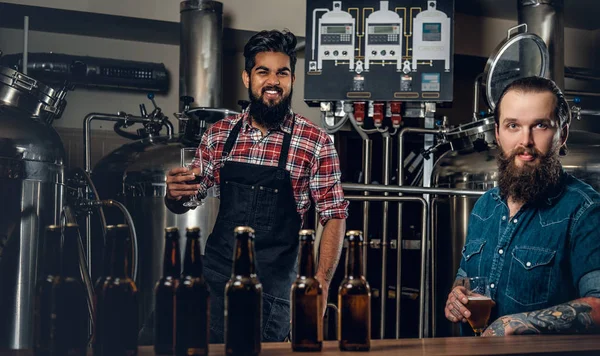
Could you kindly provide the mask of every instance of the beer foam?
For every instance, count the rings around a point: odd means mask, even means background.
[[[491,298],[490,297],[480,296],[468,296],[468,300],[491,300]]]

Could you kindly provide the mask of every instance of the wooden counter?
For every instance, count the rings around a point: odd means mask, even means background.
[[[286,355],[324,355],[328,356],[369,355],[385,356],[396,355],[532,355],[600,355],[600,335],[538,335],[534,336],[520,336],[485,338],[467,337],[423,339],[379,340],[373,340],[370,353],[356,352],[340,352],[336,341],[325,341],[322,353],[293,353],[289,343],[263,343],[261,356]],[[218,356],[224,355],[224,345],[211,345],[209,355]],[[0,351],[0,355],[21,356],[33,355],[32,351]],[[155,355],[151,346],[141,346],[138,351],[140,356]]]

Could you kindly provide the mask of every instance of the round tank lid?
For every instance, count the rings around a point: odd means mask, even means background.
[[[507,38],[498,45],[493,53],[488,59],[483,74],[486,100],[490,108],[494,110],[497,102],[502,92],[507,85],[518,79],[533,76],[539,76],[544,77],[548,71],[549,67],[549,54],[547,46],[541,38],[535,34],[527,32],[527,24],[522,24],[511,28],[507,32]],[[523,26],[525,32],[516,34],[512,34],[514,30],[517,30]]]
[[[180,12],[193,11],[210,11],[219,13],[223,13],[223,5],[221,2],[210,0],[187,0],[180,3]]]

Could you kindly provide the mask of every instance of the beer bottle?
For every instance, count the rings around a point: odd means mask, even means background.
[[[53,348],[53,354],[60,355],[86,355],[87,351],[88,331],[88,315],[87,294],[80,274],[80,253],[78,224],[66,224],[64,232],[64,237],[61,260],[61,273],[54,287],[53,294],[54,294],[53,317],[55,321],[55,344]]]
[[[187,227],[186,232],[186,243],[183,273],[179,284],[176,289],[176,324],[175,347],[176,355],[208,355],[209,330],[210,304],[209,288],[203,276],[203,266],[200,253],[200,229],[196,227]]]
[[[134,281],[129,277],[130,261],[130,252],[131,242],[129,234],[129,225],[120,224],[115,227],[114,239],[110,259],[110,279],[105,282],[102,289],[100,309],[102,313],[100,329],[102,355],[137,355],[138,349],[137,343],[138,329],[138,291]]]
[[[163,263],[163,276],[157,283],[155,289],[155,311],[154,346],[155,354],[166,354],[170,355],[174,353],[175,327],[175,294],[181,272],[181,268],[179,242],[179,231],[177,227],[167,227],[165,230],[165,243]]]
[[[346,236],[348,243],[346,259],[346,271],[344,280],[341,283],[338,294],[338,330],[339,348],[343,351],[368,351],[370,347],[371,329],[371,305],[370,301],[371,295],[369,285],[362,273],[362,257],[363,239],[361,231],[347,231]]]
[[[94,287],[94,306],[95,304],[94,313],[94,326],[95,330],[92,341],[93,352],[95,356],[99,356],[102,355],[102,335],[98,331],[102,329],[103,317],[103,309],[102,292],[104,284],[112,280],[111,273],[111,260],[110,262],[116,231],[116,225],[108,225],[106,228],[106,233],[104,250],[103,255],[103,266],[102,275],[97,280]]]
[[[53,298],[52,291],[59,278],[61,262],[60,246],[61,244],[61,227],[56,225],[51,225],[46,227],[44,246],[42,277],[38,282],[36,292],[34,310],[34,349],[36,355],[50,355],[54,336],[52,332],[54,329],[52,317],[52,312]]]
[[[262,286],[257,277],[255,265],[254,236],[254,229],[244,226],[235,228],[234,233],[236,243],[234,251],[232,275],[225,288],[225,350],[227,355],[258,355],[261,350],[262,291]]]
[[[322,348],[323,332],[323,322],[322,287],[319,281],[315,277],[314,246],[314,230],[301,230],[299,233],[300,247],[299,254],[299,272],[296,280],[291,288],[292,349],[295,351],[320,351]]]

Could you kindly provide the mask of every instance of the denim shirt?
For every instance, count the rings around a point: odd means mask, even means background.
[[[553,196],[534,206],[526,204],[511,218],[506,200],[501,197],[497,187],[487,192],[477,201],[470,215],[467,238],[462,254],[461,264],[457,276],[485,276],[489,278],[491,297],[496,303],[490,322],[499,316],[542,309],[586,296],[597,296],[600,289],[600,194],[588,185],[564,172],[561,186]]]

